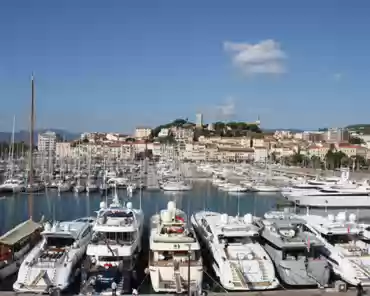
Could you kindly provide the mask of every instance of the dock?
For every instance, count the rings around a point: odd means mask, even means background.
[[[293,176],[308,176],[313,178],[317,176],[331,177],[336,176],[336,177],[340,177],[341,173],[340,171],[324,170],[315,169],[311,168],[285,167],[287,168],[272,168],[272,171],[282,174]],[[368,171],[353,171],[355,172],[350,171],[350,178],[359,181],[366,179],[370,179],[370,170]]]
[[[325,295],[332,296],[356,296],[357,294],[356,289],[351,289],[344,292],[339,292],[332,289],[311,289],[307,290],[287,290],[265,291],[238,292],[220,293],[213,293],[211,292],[206,295],[209,296],[294,296],[298,295],[303,296],[321,296]],[[0,296],[14,296],[18,295],[27,296],[34,296],[39,294],[31,293],[24,293],[18,294],[14,292],[0,292]],[[146,296],[170,296],[171,294],[140,294],[137,295]],[[368,291],[364,291],[363,295],[369,295]],[[188,295],[186,294],[172,294],[173,296],[182,295]],[[87,294],[93,296],[97,296],[100,294]],[[55,296],[59,296],[59,294],[55,294]]]

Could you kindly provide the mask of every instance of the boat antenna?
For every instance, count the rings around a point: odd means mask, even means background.
[[[237,195],[237,217],[241,216],[240,215],[240,195],[238,190]]]
[[[139,207],[141,211],[142,209],[142,182],[140,185],[140,190],[139,203]]]
[[[33,194],[32,190],[33,182],[33,157],[34,135],[34,128],[35,114],[34,116],[35,108],[35,93],[34,76],[32,72],[31,81],[31,110],[30,125],[29,146],[30,144],[29,151],[29,174],[28,183],[30,187],[30,189],[28,201],[29,209],[28,208],[29,214],[29,218],[32,219],[33,209]]]

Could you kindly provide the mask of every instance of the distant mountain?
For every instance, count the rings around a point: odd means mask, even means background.
[[[269,128],[267,129],[262,129],[263,132],[272,133],[270,132],[281,131],[289,131],[295,133],[300,133],[305,131],[301,129],[289,128]]]
[[[70,141],[76,139],[80,137],[80,133],[72,133],[64,130],[58,129],[39,129],[41,130],[36,130],[34,133],[34,142],[36,143],[38,138],[38,134],[47,131],[52,131],[58,134],[64,139],[67,141]],[[15,142],[20,142],[22,141],[27,143],[29,140],[29,131],[21,130],[16,132],[15,131],[14,136]],[[9,142],[11,141],[12,133],[10,132],[0,132],[0,142]]]

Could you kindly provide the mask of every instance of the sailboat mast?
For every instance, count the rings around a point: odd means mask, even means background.
[[[29,152],[29,175],[28,184],[30,185],[29,200],[29,215],[31,219],[32,217],[33,201],[32,191],[33,183],[33,156],[34,136],[34,119],[35,121],[34,115],[35,103],[34,105],[35,96],[34,77],[32,74],[31,83],[31,107],[30,128],[30,138],[29,145],[30,143]]]

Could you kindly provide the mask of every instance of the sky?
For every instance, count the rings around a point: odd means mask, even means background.
[[[156,126],[181,117],[195,122],[195,113],[203,113],[205,123],[221,120],[255,121],[259,116],[263,128],[302,128],[337,127],[357,123],[370,123],[370,16],[370,2],[364,0],[354,1],[315,0],[307,1],[285,0],[274,1],[218,0],[190,0],[184,1],[162,0],[109,0],[105,1],[89,0],[39,1],[0,0],[0,131],[11,131],[13,116],[16,116],[16,130],[28,128],[30,106],[30,77],[34,72],[36,87],[36,127],[41,128],[61,128],[72,132],[99,131],[130,132],[137,126]]]

